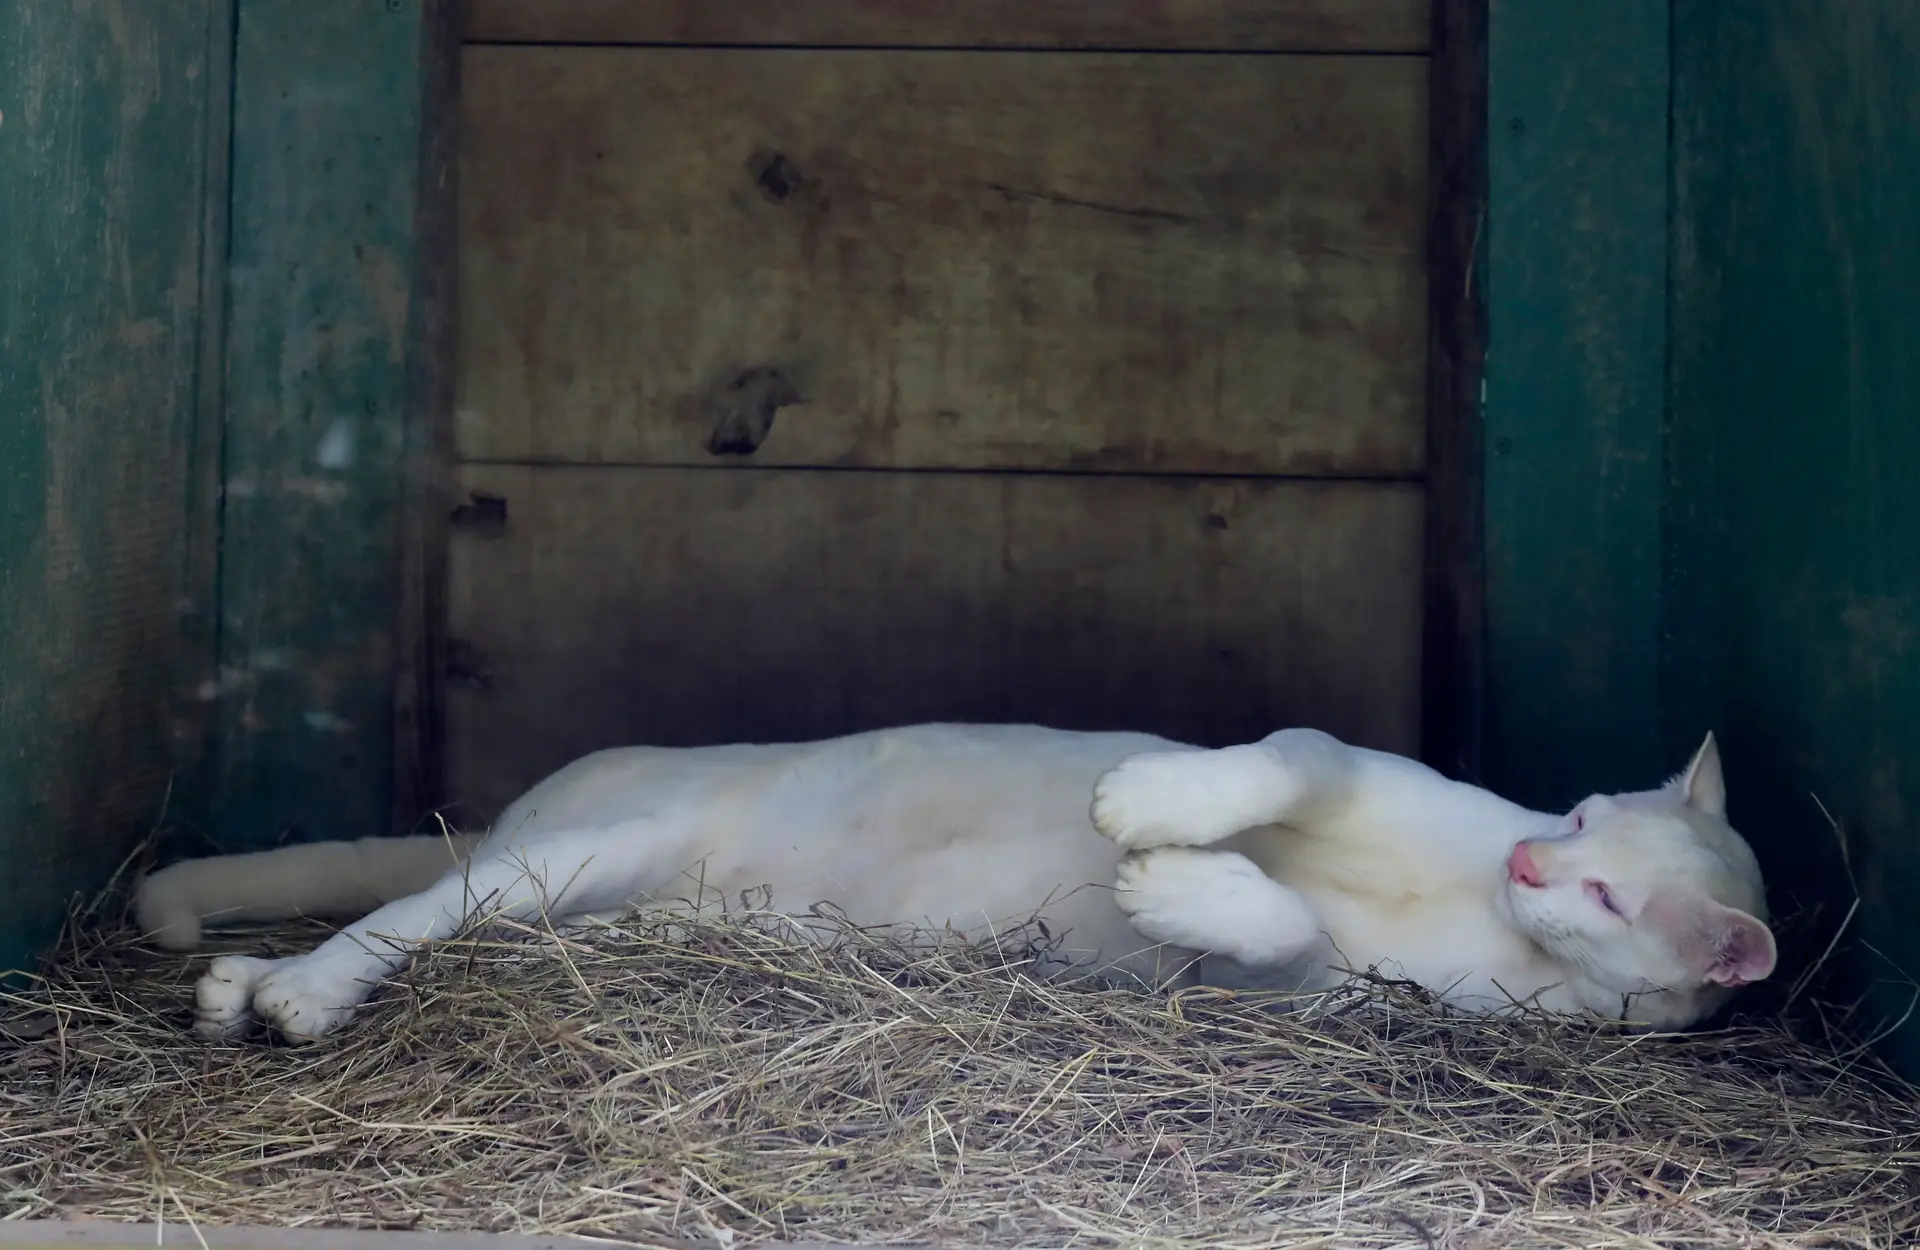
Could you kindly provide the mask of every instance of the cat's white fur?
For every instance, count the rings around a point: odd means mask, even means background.
[[[1679,1029],[1711,1013],[1734,987],[1768,976],[1775,961],[1760,872],[1747,846],[1727,823],[1721,765],[1711,734],[1684,773],[1655,791],[1587,799],[1565,817],[1530,811],[1399,756],[1348,746],[1319,731],[1290,728],[1251,745],[1208,751],[1141,734],[1068,732],[1030,726],[924,725],[805,744],[621,749],[594,753],[554,773],[508,807],[487,837],[375,839],[181,862],[145,878],[136,899],[137,921],[164,947],[192,949],[206,921],[361,915],[312,952],[281,960],[217,957],[197,987],[197,1030],[224,1038],[261,1019],[296,1041],[335,1031],[420,942],[450,935],[482,907],[492,914],[569,920],[694,895],[693,878],[728,895],[771,886],[771,908],[792,915],[829,901],[855,924],[908,924],[975,932],[1040,911],[1078,965],[1187,982],[1198,954],[1229,961],[1229,983],[1329,988],[1361,968],[1413,981],[1466,1010],[1496,1010],[1516,1001]]]

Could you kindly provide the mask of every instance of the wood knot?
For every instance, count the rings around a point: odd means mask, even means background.
[[[779,408],[806,402],[803,397],[781,369],[755,366],[742,372],[720,390],[713,402],[714,423],[706,444],[707,451],[715,455],[749,455],[756,451],[770,433]]]
[[[486,537],[497,537],[506,530],[508,521],[508,506],[506,498],[483,490],[470,492],[469,502],[458,506],[450,514],[449,521],[452,528]]]
[[[799,169],[785,154],[769,149],[759,149],[749,158],[748,169],[755,185],[770,202],[780,204],[799,193],[808,184]]]

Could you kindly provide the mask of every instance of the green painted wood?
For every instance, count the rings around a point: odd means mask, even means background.
[[[1484,266],[1488,325],[1485,389],[1485,732],[1488,782],[1518,800],[1564,806],[1591,792],[1644,784],[1679,764],[1657,750],[1661,436],[1665,397],[1668,73],[1666,0],[1608,0],[1607,4],[1492,0],[1489,18],[1489,215]]]
[[[1816,956],[1857,890],[1862,906],[1840,958],[1856,986],[1870,992],[1864,1026],[1907,1012],[1920,971],[1920,571],[1920,87],[1920,5],[1801,0],[1675,0],[1675,232],[1672,427],[1668,483],[1668,749],[1678,750],[1710,725],[1723,734],[1733,818],[1759,851],[1781,908],[1824,902],[1825,913],[1798,953]],[[1920,1077],[1920,1028],[1909,1022],[1885,1047],[1910,1076]],[[1815,803],[1815,795],[1843,825],[1847,856]]]
[[[234,98],[232,227],[219,647],[222,668],[210,826],[219,843],[231,850],[295,839],[364,836],[390,827],[395,777],[395,673],[406,640],[399,638],[409,466],[418,453],[408,429],[418,381],[409,374],[421,334],[417,224],[423,148],[423,41],[434,4],[424,0],[238,0]]]
[[[141,0],[140,4],[98,5],[62,0],[10,0],[0,24],[0,505],[0,969],[22,968],[57,929],[71,895],[101,886],[133,844],[160,816],[175,769],[192,763],[194,728],[171,714],[182,675],[207,669],[210,654],[192,654],[182,610],[198,603],[192,532],[200,339],[210,115],[223,80],[226,0]]]

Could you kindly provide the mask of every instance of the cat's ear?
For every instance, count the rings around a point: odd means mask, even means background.
[[[1711,816],[1724,819],[1726,812],[1726,792],[1719,751],[1714,734],[1709,732],[1684,772],[1671,783],[1671,788],[1683,802]]]
[[[1762,981],[1774,971],[1778,951],[1771,931],[1763,921],[1739,909],[1726,906],[1700,895],[1663,894],[1650,901],[1643,914],[1671,941],[1685,966],[1702,982],[1733,988]]]

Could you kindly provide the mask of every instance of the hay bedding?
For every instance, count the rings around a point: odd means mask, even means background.
[[[1868,1066],[1764,1026],[1676,1040],[1524,1018],[1462,1023],[1392,986],[1368,985],[1303,1015],[1278,1016],[1251,999],[1197,991],[1172,998],[1034,982],[989,948],[952,941],[929,953],[886,935],[846,930],[820,948],[789,944],[769,917],[682,922],[640,918],[591,934],[524,933],[463,938],[436,946],[345,1034],[313,1048],[207,1046],[185,1032],[195,960],[149,952],[123,935],[72,938],[44,982],[9,1001],[14,1036],[0,1036],[0,1216],[566,1233],[741,1246],[766,1239],[943,1240],[974,1245],[1446,1247],[1890,1246],[1920,1244],[1920,1116],[1913,1092]],[[317,928],[233,934],[228,950],[305,949]]]

